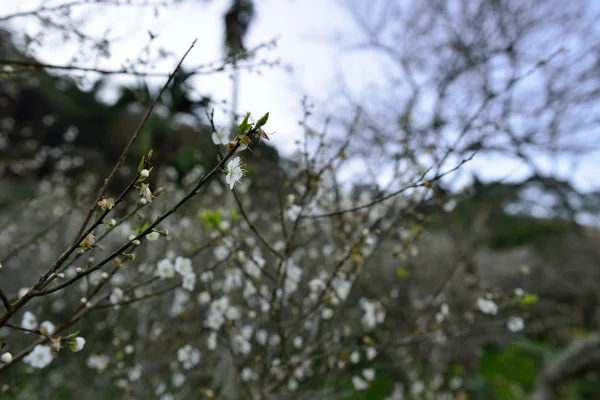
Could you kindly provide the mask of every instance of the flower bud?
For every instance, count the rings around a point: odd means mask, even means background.
[[[84,338],[80,337],[77,337],[68,343],[71,351],[76,352],[78,352],[82,350],[86,342]]]
[[[151,232],[145,236],[148,241],[154,241],[158,239],[160,235],[159,232],[153,231],[155,232]]]
[[[256,129],[257,128],[260,128],[266,124],[268,120],[269,116],[269,112],[268,112],[262,116],[255,124]]]
[[[4,353],[0,356],[0,360],[4,363],[8,364],[9,363],[12,361],[12,354],[8,352],[5,353]]]
[[[146,169],[142,169],[140,172],[140,176],[143,178],[147,178],[149,175],[149,171]]]
[[[116,220],[114,219],[110,219],[106,224],[110,227],[114,227],[116,224]]]

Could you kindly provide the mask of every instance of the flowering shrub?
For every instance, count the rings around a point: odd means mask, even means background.
[[[449,399],[465,394],[465,383],[485,337],[501,342],[528,329],[528,311],[537,304],[537,296],[517,287],[479,282],[467,265],[467,255],[438,261],[452,264],[446,277],[434,264],[420,270],[408,265],[422,253],[428,219],[433,212],[452,213],[462,196],[435,196],[434,185],[470,160],[465,158],[453,168],[439,173],[443,163],[429,164],[401,152],[388,186],[379,191],[379,182],[359,182],[376,186],[378,190],[353,190],[339,180],[349,163],[347,152],[356,130],[353,126],[346,142],[334,147],[325,134],[309,128],[307,108],[302,124],[305,134],[292,160],[282,160],[272,169],[259,169],[256,155],[270,135],[267,131],[269,112],[253,122],[249,112],[234,132],[217,128],[210,114],[211,136],[219,160],[210,167],[192,165],[181,180],[167,165],[163,179],[157,179],[154,151],[146,149],[136,169],[129,156],[133,144],[154,110],[154,101],[132,135],[114,169],[97,192],[98,177],[90,175],[73,188],[65,184],[70,167],[82,168],[80,159],[54,149],[60,168],[40,182],[35,197],[20,214],[9,215],[0,242],[9,252],[3,256],[0,273],[0,378],[2,395],[20,397],[55,396],[58,391],[88,398],[261,398],[380,398]],[[118,175],[130,178],[120,193],[111,193],[110,184]],[[259,178],[268,180],[268,190],[257,191]],[[72,141],[78,130],[70,127],[64,136]],[[448,284],[457,274],[458,289]],[[157,98],[178,73],[174,71]],[[457,355],[453,345],[459,342],[462,353]]]
[[[413,320],[399,325],[397,304],[401,297],[397,286],[386,283],[404,276],[392,268],[372,269],[391,253],[395,259],[417,254],[421,230],[408,225],[423,204],[448,204],[431,196],[431,184],[446,173],[428,177],[424,167],[416,165],[397,174],[393,189],[383,196],[363,191],[358,198],[334,183],[335,172],[343,162],[343,148],[326,155],[323,136],[316,136],[307,128],[306,142],[316,141],[316,154],[299,151],[294,170],[281,171],[278,208],[252,203],[251,176],[244,169],[244,156],[265,137],[266,117],[252,124],[248,113],[233,142],[215,133],[212,138],[222,155],[217,165],[184,188],[171,184],[156,189],[146,182],[152,175],[152,151],[142,158],[135,176],[122,195],[95,200],[90,219],[63,252],[57,252],[58,235],[36,243],[40,259],[53,260],[37,280],[18,283],[26,286],[17,293],[2,292],[5,309],[2,315],[2,361],[0,375],[15,369],[53,370],[66,363],[81,376],[105,375],[120,390],[140,396],[156,396],[162,399],[202,396],[209,398],[256,398],[286,393],[321,393],[322,397],[340,390],[367,391],[375,388],[381,369],[401,346],[403,368],[416,369],[416,362],[403,346],[421,341],[441,347],[449,338],[473,333],[459,331],[464,322],[480,321],[483,330],[487,316],[500,318],[506,332],[518,332],[525,328],[521,316],[503,317],[503,310],[519,306],[519,299],[502,298],[500,293],[477,293],[465,310],[454,310],[434,296],[428,303],[412,306]],[[415,372],[408,376],[406,390],[414,396],[433,391],[449,398],[461,388],[460,375],[448,375],[449,364],[429,379]],[[3,266],[2,274],[9,274],[28,258],[26,250]],[[63,238],[74,231],[72,218],[59,223]],[[404,385],[389,386],[390,398],[400,398]],[[379,289],[371,288],[372,273],[381,273]],[[46,188],[49,196],[60,196],[60,185]],[[117,215],[120,206],[130,207]],[[66,212],[66,204],[55,212]],[[229,191],[221,190],[223,180]]]

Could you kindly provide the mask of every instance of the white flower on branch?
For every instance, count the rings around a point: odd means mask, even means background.
[[[377,350],[373,347],[368,347],[366,350],[366,357],[369,361],[373,359],[377,356]]]
[[[71,351],[74,352],[78,352],[82,350],[83,349],[86,342],[84,338],[82,337],[77,337],[68,343]]]
[[[34,314],[29,311],[26,311],[23,316],[21,325],[23,329],[33,330],[37,329],[38,325],[37,319],[36,318]]]
[[[183,288],[189,291],[193,291],[195,287],[196,281],[196,274],[192,272],[189,273],[183,276],[182,285]]]
[[[142,197],[142,200],[144,200],[149,203],[153,201],[152,200],[154,197],[150,189],[149,184],[144,184],[144,182],[141,186],[140,192],[139,192]]]
[[[204,305],[210,302],[211,298],[210,293],[206,291],[202,291],[197,297],[197,299],[200,305]]]
[[[110,358],[108,356],[104,355],[99,355],[93,354],[88,357],[86,364],[89,368],[97,369],[95,370],[99,373],[100,373],[104,371],[108,366],[110,362]]]
[[[293,221],[296,221],[300,215],[302,211],[302,207],[300,205],[296,205],[294,204],[286,212],[289,219]]]
[[[155,241],[160,237],[160,233],[155,231],[154,231],[145,236],[148,241]]]
[[[508,319],[507,324],[508,330],[514,333],[517,332],[522,331],[524,328],[524,322],[523,318],[515,316],[512,316]]]
[[[124,293],[122,289],[120,288],[113,288],[113,289],[109,298],[110,303],[114,305],[120,303],[123,298]]]
[[[214,144],[217,145],[227,145],[229,142],[228,134],[226,130],[225,130],[218,132],[216,131],[212,133],[211,138]]]
[[[494,301],[486,299],[480,297],[480,298],[477,299],[477,307],[481,312],[485,314],[496,315],[498,311],[498,307],[496,303]]]
[[[245,170],[243,168],[243,164],[241,164],[240,157],[236,157],[228,163],[226,171],[227,175],[226,176],[226,181],[229,185],[232,190],[234,186],[241,181],[245,174]]]
[[[266,344],[268,337],[268,333],[266,330],[262,329],[258,331],[257,332],[255,336],[258,343],[262,346],[263,346]]]
[[[172,382],[174,387],[177,388],[182,387],[185,382],[186,379],[184,374],[180,373],[175,373],[172,378]]]
[[[207,346],[209,349],[210,350],[215,350],[217,346],[217,333],[213,331],[209,336],[207,340]]]
[[[174,267],[172,263],[169,259],[162,259],[157,265],[157,275],[162,279],[167,278],[171,278],[174,276],[175,272]]]
[[[51,363],[53,359],[52,350],[50,346],[44,345],[36,345],[31,353],[24,357],[24,362],[34,368],[43,369]]]
[[[55,332],[56,328],[55,326],[52,322],[48,321],[44,321],[40,326],[40,333],[46,336],[50,336]]]
[[[179,273],[180,275],[184,277],[189,274],[193,273],[191,259],[178,256],[178,257],[175,258],[175,262],[174,267],[175,271]]]
[[[352,378],[352,382],[355,389],[359,391],[361,391],[367,389],[369,386],[366,380],[358,376],[353,376]]]
[[[365,379],[369,381],[373,381],[375,377],[375,370],[372,368],[365,368],[364,370],[363,368],[362,374]]]
[[[362,324],[368,329],[372,329],[385,320],[385,312],[380,302],[376,301],[372,301],[365,298],[360,299],[360,304],[363,309],[365,313],[361,320]]]
[[[3,363],[11,363],[13,358],[11,353],[9,352],[4,352],[0,357],[0,361]]]
[[[195,348],[188,344],[184,346],[177,351],[177,360],[182,363],[184,368],[189,370],[198,364],[201,358],[201,354],[199,350]]]

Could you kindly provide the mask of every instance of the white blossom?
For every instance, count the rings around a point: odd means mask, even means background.
[[[255,336],[258,343],[263,346],[266,344],[268,336],[268,332],[266,330],[262,329],[258,331],[257,330],[256,336]]]
[[[298,348],[298,349],[302,347],[303,343],[303,340],[301,336],[296,336],[293,341],[293,343],[294,347]]]
[[[123,298],[123,290],[120,288],[113,288],[113,289],[110,296],[109,295],[109,300],[112,305],[117,304],[121,302]]]
[[[210,302],[211,298],[210,293],[207,291],[202,291],[197,297],[199,304],[204,305]]]
[[[364,370],[363,368],[362,374],[365,379],[369,381],[373,381],[375,377],[375,370],[372,368],[365,368]]]
[[[221,245],[214,247],[213,253],[217,261],[222,261],[224,260],[228,257],[230,253],[229,249],[225,246]]]
[[[377,356],[377,350],[373,347],[368,347],[366,350],[366,357],[369,361],[373,359]]]
[[[149,241],[155,241],[160,237],[160,233],[158,232],[153,231],[146,235],[146,239]]]
[[[128,376],[129,380],[132,382],[138,381],[141,378],[142,374],[142,366],[139,364],[137,364],[129,371]]]
[[[477,299],[477,307],[482,313],[487,314],[495,315],[498,311],[498,307],[496,303],[494,301],[486,299],[480,297],[480,298]]]
[[[362,378],[358,376],[353,376],[352,378],[352,382],[356,390],[361,391],[367,389],[369,385],[368,385],[367,381]]]
[[[243,177],[244,177],[245,171],[243,168],[243,163],[242,165],[239,156],[228,162],[226,173],[227,171],[226,180],[232,190],[234,185],[240,182]]]
[[[290,379],[288,382],[287,387],[288,390],[292,392],[295,392],[298,388],[298,381],[294,379]]]
[[[38,328],[38,323],[36,318],[34,314],[29,311],[26,311],[23,316],[21,324],[22,328],[30,330],[34,330]]]
[[[0,361],[3,363],[10,363],[12,360],[12,354],[9,352],[4,352],[0,357]]]
[[[181,373],[175,373],[172,378],[173,385],[175,388],[179,388],[180,387],[184,384],[186,379],[185,377],[186,376]]]
[[[241,375],[241,379],[246,382],[251,380],[254,379],[255,373],[254,375],[254,371],[250,368],[248,367],[244,367],[246,368],[243,368],[240,375]]]
[[[322,309],[321,314],[321,318],[325,320],[328,320],[332,318],[334,314],[334,311],[330,308],[325,307],[325,308]]]
[[[457,203],[456,199],[452,199],[454,198],[450,199],[446,202],[445,202],[443,206],[443,210],[446,212],[452,212],[455,208],[457,204]]]
[[[193,273],[191,259],[178,256],[177,258],[176,256],[174,267],[175,271],[179,273],[180,275],[184,277],[189,274]]]
[[[381,305],[378,301],[371,301],[367,299],[363,298],[360,300],[360,304],[363,309],[365,313],[361,320],[362,324],[368,329],[373,329],[379,324],[383,322],[385,318],[385,312]]]
[[[227,145],[229,142],[228,134],[226,130],[224,130],[219,132],[217,131],[213,132],[211,136],[212,142],[216,145]]]
[[[188,344],[184,346],[177,351],[177,360],[182,363],[184,368],[189,370],[198,364],[201,358],[201,354],[199,350],[195,348]]]
[[[293,204],[286,212],[286,213],[289,219],[293,221],[296,221],[300,215],[302,211],[302,207],[299,205]]]
[[[515,316],[511,316],[507,321],[507,325],[508,329],[512,332],[518,332],[523,330],[524,328],[524,322],[523,318]]]
[[[183,288],[189,291],[193,291],[195,286],[196,280],[196,274],[192,272],[189,273],[183,276],[182,285]]]
[[[55,326],[52,322],[48,321],[44,321],[40,326],[40,331],[43,335],[50,336],[55,332],[56,328]]]
[[[69,342],[69,347],[73,353],[77,353],[77,352],[82,350],[85,345],[85,339],[80,336],[77,336],[77,337]]]
[[[252,347],[249,341],[242,335],[235,335],[233,338],[233,348],[236,352],[244,355],[248,355],[251,351]]]
[[[31,353],[24,357],[23,361],[31,366],[31,367],[40,369],[44,368],[50,364],[53,359],[52,350],[50,346],[46,345],[36,345]]]
[[[90,368],[96,369],[98,373],[102,372],[106,369],[110,362],[110,358],[108,356],[104,355],[99,355],[93,354],[88,357],[88,358],[86,362],[86,365]]]
[[[210,351],[211,350],[215,350],[217,346],[217,336],[216,332],[212,331],[207,340],[207,345]]]
[[[161,279],[168,278],[172,278],[175,274],[175,272],[174,267],[171,261],[167,258],[164,259],[158,262],[157,267],[157,274]]]

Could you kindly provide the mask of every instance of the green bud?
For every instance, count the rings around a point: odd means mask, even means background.
[[[269,117],[269,112],[267,112],[256,122],[255,126],[256,128],[260,128],[265,125],[266,125],[267,122]]]

